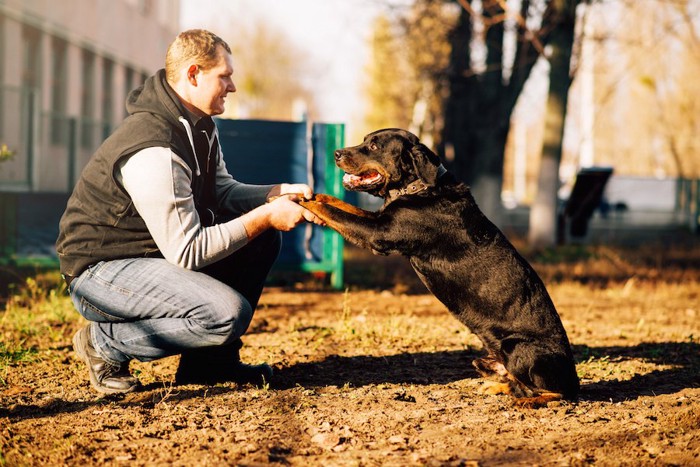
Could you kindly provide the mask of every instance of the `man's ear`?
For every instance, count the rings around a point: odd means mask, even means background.
[[[190,84],[196,86],[197,84],[197,75],[199,71],[199,66],[195,64],[191,64],[187,70],[187,79]]]
[[[440,165],[439,157],[426,146],[421,143],[418,143],[412,147],[410,151],[415,173],[427,186],[435,186],[438,178],[438,169]]]

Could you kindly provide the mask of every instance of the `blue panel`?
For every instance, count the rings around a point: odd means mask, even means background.
[[[297,183],[306,183],[306,123],[245,120],[233,120],[217,119],[218,126],[224,157],[228,170],[236,179],[246,183],[259,184],[268,184],[284,182]]]
[[[311,184],[307,160],[308,140],[309,136],[314,149],[311,170],[314,192],[327,193],[325,179],[326,159],[326,126],[321,124],[313,124],[311,135],[307,135],[307,124],[303,122],[287,122],[217,119],[217,123],[225,162],[229,171],[235,179],[244,183],[262,184],[291,183],[302,183]],[[317,226],[311,227],[312,235],[307,239],[308,227],[300,226],[292,231],[283,233],[283,248],[277,264],[287,268],[324,260],[324,243],[327,231]]]
[[[56,257],[55,244],[58,234],[58,224],[67,203],[68,195],[55,193],[24,193],[16,195],[16,218],[17,234],[16,255],[22,257]]]

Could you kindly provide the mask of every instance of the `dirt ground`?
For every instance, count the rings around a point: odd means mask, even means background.
[[[373,258],[355,250],[347,262],[347,291],[332,291],[311,280],[269,286],[244,341],[243,360],[269,363],[277,369],[274,379],[264,388],[239,387],[232,383],[214,386],[175,386],[172,382],[177,356],[151,363],[131,363],[145,390],[124,396],[101,397],[90,389],[84,365],[73,357],[70,344],[72,335],[83,323],[60,292],[46,292],[34,283],[34,291],[15,292],[0,315],[0,331],[7,364],[0,378],[0,465],[239,465],[357,466],[621,465],[700,465],[700,247],[689,246],[619,249],[609,247],[571,248],[533,257],[533,264],[543,277],[572,342],[583,389],[579,402],[554,402],[541,409],[516,408],[508,397],[480,394],[482,382],[469,363],[480,351],[480,342],[423,289],[402,258]],[[18,349],[30,349],[22,359]]]

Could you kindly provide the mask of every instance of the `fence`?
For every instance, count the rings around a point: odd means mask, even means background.
[[[334,164],[334,151],[344,145],[344,124],[314,124],[303,122],[281,122],[246,120],[231,120],[219,119],[217,123],[227,167],[234,177],[247,183],[262,184],[273,184],[282,182],[297,183],[306,183],[312,186],[315,192],[324,193],[343,198],[342,173]],[[283,248],[276,268],[284,270],[318,271],[330,273],[331,284],[337,289],[343,286],[343,238],[332,230],[310,224],[303,228],[299,228],[283,233]]]
[[[679,179],[678,183],[676,203],[676,208],[681,214],[681,218],[685,220],[690,231],[696,234],[700,234],[700,179]]]
[[[0,192],[70,192],[80,171],[94,151],[111,130],[110,125],[96,119],[71,117],[61,113],[40,112],[40,94],[37,90],[25,87],[0,87],[0,142],[7,145],[14,153],[13,159],[0,163]]]
[[[23,130],[22,137],[10,138],[7,143],[18,154],[11,160],[0,164],[0,264],[25,264],[56,265],[54,243],[58,233],[58,222],[79,172],[108,132],[107,126],[95,121],[89,121],[48,114],[38,117],[31,91],[22,97],[21,91],[14,97],[25,102],[21,113],[31,128]],[[341,172],[335,167],[333,152],[344,145],[344,125],[219,119],[217,123],[227,166],[236,179],[249,183],[269,184],[282,182],[311,184],[316,191],[343,197]],[[343,284],[342,237],[331,230],[309,225],[283,234],[283,249],[276,268],[282,270],[329,273],[332,287],[341,288]]]

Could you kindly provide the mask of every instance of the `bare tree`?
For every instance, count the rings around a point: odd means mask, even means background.
[[[370,123],[379,126],[391,122],[410,129],[439,151],[458,177],[472,186],[472,190],[485,213],[498,223],[500,212],[500,194],[502,185],[504,152],[513,109],[536,61],[544,52],[544,45],[553,37],[562,45],[560,38],[564,29],[573,38],[573,21],[561,12],[578,2],[553,0],[521,0],[517,2],[502,0],[416,0],[408,11],[395,23],[382,18],[378,24],[373,44],[375,55],[371,71],[371,108]],[[560,151],[563,114],[566,104],[561,85],[568,89],[569,80],[566,74],[566,81],[556,80],[556,94],[563,106],[555,109],[560,128],[551,130],[559,136],[559,144],[553,138],[549,144]],[[570,46],[556,45],[556,57],[570,52]]]
[[[391,127],[407,127],[410,122],[410,115],[408,111],[412,104],[412,97],[411,93],[412,83],[405,48],[396,24],[385,15],[380,15],[375,22],[370,44],[372,56],[368,66],[366,89],[369,104],[365,120],[368,128],[362,130],[363,134],[380,128]]]
[[[460,20],[451,37],[452,51],[449,73],[450,81],[450,93],[446,106],[444,141],[444,154],[453,171],[464,181],[471,185],[473,193],[486,215],[499,224],[501,211],[500,197],[503,180],[503,160],[511,113],[537,59],[544,52],[543,45],[547,43],[552,32],[558,30],[550,21],[559,21],[560,15],[556,14],[557,2],[549,1],[543,16],[540,1],[521,0],[519,9],[513,11],[505,0],[483,0],[481,11],[475,8],[475,2],[458,0],[463,9]],[[504,56],[508,37],[514,36],[516,40],[509,42],[511,53]],[[508,24],[513,24],[510,35],[505,32]]]
[[[550,64],[549,89],[545,117],[545,130],[536,197],[530,211],[528,240],[531,246],[537,248],[553,246],[556,241],[559,180],[559,171],[563,148],[564,126],[566,116],[569,90],[572,80],[570,68],[574,39],[576,16],[576,2],[563,0],[553,0],[547,14],[554,16],[543,21],[552,28],[549,37],[547,58]]]
[[[314,113],[313,95],[304,79],[309,76],[309,60],[306,54],[289,39],[263,21],[258,20],[250,26],[241,25],[236,27],[237,40],[229,42],[233,45],[234,68],[235,72],[234,81],[241,92],[231,102],[229,113],[247,118],[278,119],[289,120],[292,116],[295,101],[304,101],[310,115]]]
[[[652,92],[659,118],[654,120],[654,131],[661,140],[664,147],[660,149],[668,153],[673,164],[672,173],[680,178],[700,177],[700,165],[698,158],[700,151],[700,83],[697,78],[700,73],[700,38],[698,27],[690,13],[690,2],[686,0],[678,0],[661,6],[658,13],[659,19],[655,24],[658,28],[656,36],[658,43],[671,42],[666,48],[673,50],[675,66],[664,64],[650,71],[642,80]]]
[[[369,66],[367,88],[370,105],[366,120],[370,130],[390,126],[407,128],[419,136],[426,145],[433,146],[439,142],[443,125],[443,105],[447,90],[446,71],[449,60],[450,47],[448,35],[456,20],[458,10],[452,2],[441,0],[417,0],[408,8],[397,14],[396,10],[379,17],[375,25],[371,43],[373,56]]]
[[[698,80],[694,78],[700,71],[697,13],[693,13],[694,0],[656,0],[649,2],[622,0],[603,2],[587,0],[415,0],[413,9],[402,17],[403,35],[397,42],[410,50],[408,63],[392,68],[411,78],[405,83],[397,78],[375,94],[398,104],[391,120],[425,135],[443,126],[434,138],[436,147],[454,173],[471,186],[477,200],[486,214],[499,223],[504,154],[514,108],[537,60],[544,57],[549,63],[551,76],[545,120],[545,137],[536,199],[532,209],[530,240],[536,246],[551,245],[555,238],[559,173],[569,90],[575,70],[569,70],[575,35],[576,7],[595,8],[600,14],[596,21],[607,20],[609,30],[598,28],[589,39],[595,43],[596,54],[591,68],[596,82],[591,101],[593,131],[589,137],[590,161],[615,166],[616,173],[652,174],[654,165],[663,166],[664,173],[695,174],[700,168],[697,162],[700,97]],[[459,7],[459,17],[454,24],[437,26],[442,32],[448,31],[449,61],[445,69],[439,59],[429,60],[444,36],[429,33],[437,28],[425,19],[434,17],[427,8],[436,7],[449,11],[449,4]],[[426,106],[425,96],[442,101],[436,107]],[[580,158],[580,145],[574,147],[574,159]],[[672,158],[675,168],[672,172],[665,167]],[[437,117],[444,108],[444,120]]]
[[[697,135],[700,131],[700,84],[696,78],[700,72],[699,12],[695,0],[657,0],[641,2],[633,0],[617,0],[603,3],[593,2],[586,6],[586,23],[591,25],[583,40],[595,50],[589,61],[587,79],[593,89],[586,104],[591,110],[590,130],[587,134],[587,144],[591,157],[585,158],[588,163],[614,166],[616,175],[671,177],[698,177],[700,167],[697,162],[700,143]],[[580,142],[575,140],[572,149],[565,157],[567,163],[576,163]],[[572,89],[579,91],[581,81],[575,82]],[[576,81],[585,77],[577,74]]]

